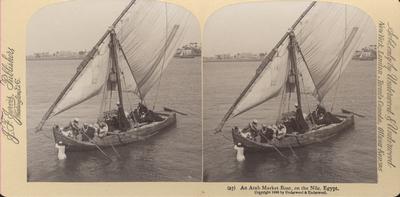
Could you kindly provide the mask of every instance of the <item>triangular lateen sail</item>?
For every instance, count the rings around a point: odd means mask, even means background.
[[[78,71],[64,89],[42,119],[35,131],[40,130],[48,118],[71,108],[97,95],[103,90],[108,78],[109,64],[109,52],[110,32],[115,30],[117,41],[117,59],[121,67],[122,77],[121,82],[124,87],[124,91],[134,91],[142,100],[157,81],[158,82],[164,70],[172,58],[176,50],[183,40],[183,35],[186,31],[186,26],[190,13],[183,8],[164,2],[153,0],[142,0],[137,2],[133,0],[124,10],[89,53],[78,69]]]
[[[226,121],[231,117],[234,112],[237,115],[246,111],[272,98],[279,93],[275,90],[280,90],[281,87],[274,86],[272,91],[267,91],[264,96],[256,96],[259,98],[252,101],[250,97],[246,97],[249,91],[252,91],[253,85],[257,82],[259,78],[263,78],[261,75],[264,73],[271,75],[269,72],[264,72],[264,70],[269,68],[269,64],[273,61],[278,50],[285,42],[287,46],[288,41],[287,41],[290,31],[286,32],[267,56],[266,55],[257,70],[255,75],[233,104],[223,118],[220,123],[215,130],[218,132],[222,129]],[[294,23],[291,27],[292,30],[297,26],[306,15],[313,7],[316,3],[314,0]],[[236,110],[237,106],[241,103],[246,103],[246,107],[240,107],[243,109]],[[242,102],[243,98],[248,98],[250,102]],[[263,89],[261,83],[259,90]],[[257,92],[260,94],[264,94],[264,92]],[[287,68],[287,63],[286,65],[282,65]],[[254,92],[256,95],[257,93],[255,90]]]
[[[368,28],[366,24],[370,21],[369,17],[359,9],[354,7],[332,3],[317,3],[313,2],[303,13],[294,24],[291,29],[294,31],[299,48],[302,54],[297,55],[297,60],[299,71],[301,75],[301,82],[303,86],[303,93],[313,93],[320,102],[340,77],[351,59],[352,53],[360,44],[363,37],[363,33]],[[223,118],[216,130],[220,131],[228,118],[242,113],[278,95],[279,91],[284,84],[279,80],[278,86],[272,86],[271,82],[277,79],[285,79],[282,74],[286,74],[287,61],[283,58],[273,58],[265,65],[257,69],[257,73]],[[287,32],[270,53],[276,53],[277,50],[282,50],[287,42]],[[280,73],[277,72],[272,74],[274,69],[270,68],[280,69]]]
[[[79,104],[92,97],[98,95],[101,91],[108,74],[107,69],[108,69],[109,53],[108,47],[109,37],[104,40],[104,43],[99,47],[98,51],[91,61],[84,67],[81,73],[74,82],[69,88],[62,99],[58,103],[53,110],[50,116],[51,117],[60,113]]]
[[[130,66],[137,83],[136,89],[130,89],[130,91],[140,92],[141,97],[144,99],[147,94],[158,81],[164,70],[183,40],[183,35],[186,31],[187,20],[190,13],[178,6],[157,1],[150,0],[140,1],[128,12],[126,16],[122,18],[122,21],[116,28],[117,35],[123,50],[125,53]]]
[[[337,81],[350,61],[353,53],[360,45],[364,33],[367,31],[370,20],[368,16],[358,8],[341,4],[340,3],[317,3],[315,7],[311,10],[298,26],[295,30],[296,38],[308,64],[309,70],[317,88],[314,92],[320,102]],[[304,67],[304,62],[299,58],[299,65]],[[316,94],[318,90],[318,97]]]

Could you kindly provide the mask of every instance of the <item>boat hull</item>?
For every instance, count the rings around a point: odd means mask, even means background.
[[[262,143],[246,138],[240,134],[238,128],[232,130],[233,141],[235,145],[240,142],[243,146],[245,151],[255,152],[264,151],[275,151],[276,148],[281,149],[291,148],[304,146],[316,143],[320,143],[328,139],[333,137],[342,132],[346,130],[354,125],[354,115],[334,115],[342,120],[342,122],[320,127],[320,128],[313,130],[307,132],[303,134],[292,135],[288,134],[283,138],[279,140],[275,139],[267,143]]]
[[[97,137],[93,138],[93,142],[89,142],[79,141],[74,139],[66,136],[61,133],[60,129],[56,129],[58,128],[54,126],[53,131],[54,139],[56,143],[62,141],[65,146],[66,146],[65,151],[86,151],[98,149],[97,146],[101,148],[105,148],[113,146],[119,146],[124,145],[135,142],[145,140],[163,131],[168,127],[174,125],[176,122],[176,113],[167,113],[162,115],[165,119],[159,122],[155,122],[136,128],[132,128],[124,132],[115,133],[106,136],[102,138]]]

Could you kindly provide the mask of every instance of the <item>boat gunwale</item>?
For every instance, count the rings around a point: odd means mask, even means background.
[[[165,113],[161,113],[161,115],[167,117],[162,121],[155,123],[148,124],[138,128],[132,128],[124,132],[114,133],[112,135],[108,135],[102,138],[97,138],[103,141],[108,138],[109,139],[115,137],[113,136],[118,136],[118,138],[122,138],[127,135],[133,135],[135,134],[140,135],[140,132],[150,129],[147,133],[149,132],[153,134],[147,135],[143,135],[146,136],[142,139],[135,140],[138,141],[142,141],[156,134],[160,133],[160,130],[165,129],[176,122],[176,113],[172,112]],[[53,128],[53,135],[55,142],[62,141],[64,145],[68,146],[67,150],[71,148],[74,149],[80,147],[84,149],[95,149],[97,144],[90,141],[80,141],[67,136],[61,133],[61,129],[56,129],[57,124]],[[98,145],[101,147],[118,146],[132,143],[134,142],[130,142],[124,143],[120,141],[120,143],[113,143]],[[156,127],[159,126],[160,128],[153,130],[152,128]],[[153,126],[148,126],[151,125]]]
[[[342,122],[323,126],[318,128],[318,129],[308,131],[306,132],[307,133],[286,135],[284,138],[280,139],[281,140],[288,137],[295,137],[297,141],[298,140],[297,138],[305,137],[306,136],[307,137],[312,134],[319,133],[321,133],[328,130],[328,129],[332,129],[337,127],[346,125],[346,123],[350,123],[352,126],[354,123],[354,115],[337,114],[333,114],[337,117],[338,117],[344,121],[340,121]],[[232,129],[232,135],[234,143],[236,146],[238,140],[243,141],[243,140],[248,143],[258,146],[259,147],[245,147],[245,149],[248,148],[252,150],[258,149],[261,150],[265,150],[277,148],[278,146],[274,144],[268,143],[270,142],[263,143],[252,140],[245,137],[240,134],[239,129],[241,128],[235,127],[233,128]],[[286,145],[283,147],[278,147],[281,148],[290,148],[290,145]],[[335,136],[338,132],[334,133],[336,134],[330,135],[329,134],[328,138]],[[309,145],[307,144],[300,144],[300,142],[298,147]]]

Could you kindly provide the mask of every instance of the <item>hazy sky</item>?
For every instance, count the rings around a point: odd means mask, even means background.
[[[58,50],[69,50],[73,51],[84,50],[90,50],[125,7],[129,4],[130,0],[73,0],[65,2],[49,5],[37,11],[32,17],[28,25],[27,36],[27,55],[32,54],[35,52],[54,52]],[[196,41],[200,43],[200,28],[197,19],[194,17],[189,20],[188,33],[184,39],[184,43]]]
[[[228,53],[247,52],[259,53],[260,52],[269,52],[272,48],[311,2],[299,1],[281,1],[279,2],[265,2],[245,3],[237,4],[225,7],[217,11],[207,19],[205,26],[203,41],[203,54],[206,56],[212,56],[216,54]],[[371,32],[367,32],[365,42],[360,45],[376,44],[375,27],[371,26]]]
[[[272,47],[282,36],[310,3],[301,1],[282,1],[278,2],[257,2],[236,4],[219,9],[208,18],[204,28],[203,41],[203,55],[208,56],[224,53],[251,52],[268,52]],[[91,49],[96,42],[131,0],[71,0],[66,2],[54,4],[43,8],[33,15],[28,25],[27,38],[27,54],[31,54],[35,52],[54,52],[58,50],[70,50],[74,51]],[[200,28],[197,20],[194,16],[190,23],[185,41],[186,42],[200,41]],[[367,32],[367,40],[361,45],[373,44],[376,42],[375,31]],[[372,25],[370,29],[375,29]]]

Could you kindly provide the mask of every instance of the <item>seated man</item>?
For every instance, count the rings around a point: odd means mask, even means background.
[[[286,127],[282,124],[278,124],[277,127],[277,139],[281,139],[285,136],[287,132]]]
[[[143,122],[149,123],[156,122],[164,120],[160,115],[156,113],[151,110],[149,110],[146,106],[141,103],[139,103],[138,106],[138,108],[133,111],[130,116],[131,116],[139,123],[145,123]]]
[[[253,138],[259,134],[257,134],[258,132],[258,122],[257,120],[254,120],[250,123],[249,123],[248,127],[244,128],[250,132],[252,138]]]
[[[325,124],[326,124],[329,125],[327,124],[339,123],[342,121],[335,116],[329,112],[326,112],[322,119],[322,123]]]
[[[98,121],[98,127],[99,125],[98,133],[98,137],[102,138],[103,137],[107,135],[108,131],[108,125],[103,121]]]
[[[86,123],[83,124],[82,133],[83,131],[82,136],[82,141],[89,141],[94,138],[95,134],[95,128],[93,126]]]
[[[77,139],[77,137],[79,134],[81,129],[80,128],[79,123],[79,119],[77,118],[75,118],[71,121],[70,121],[69,125],[62,130],[68,131],[66,130],[71,130],[72,132],[73,137],[76,139]]]
[[[308,125],[304,118],[304,116],[301,109],[296,102],[295,106],[296,110],[295,120],[296,124],[296,131],[300,133],[305,133],[307,131],[308,127]]]
[[[265,136],[268,141],[271,141],[274,137],[274,130],[273,129],[269,124],[266,129],[266,135]]]
[[[151,110],[149,110],[147,116],[153,121],[151,122],[156,122],[164,120],[160,115],[156,113]]]
[[[71,138],[74,137],[72,131],[73,130],[63,128],[62,130],[61,128],[61,132],[64,136],[71,137]]]
[[[322,105],[318,104],[317,103],[316,110],[315,111],[317,116],[319,117],[320,116],[324,116],[326,114],[326,110]]]
[[[138,102],[138,109],[137,107],[139,114],[143,114],[141,113],[147,114],[149,110],[148,109],[145,105],[140,102],[139,104]]]

